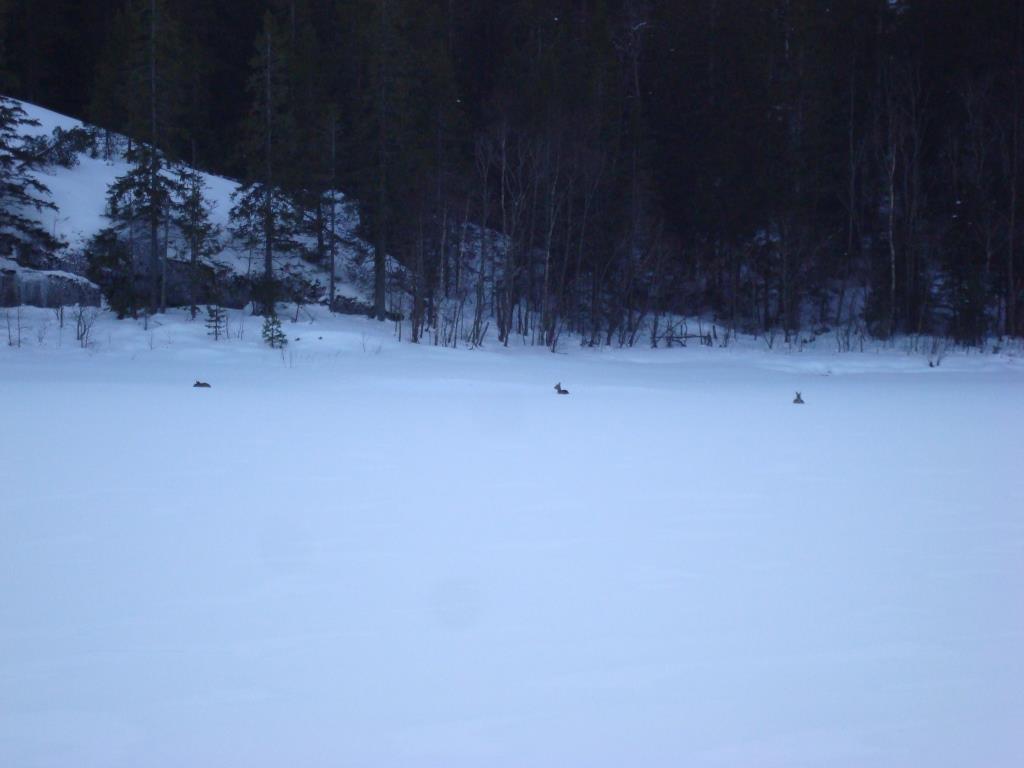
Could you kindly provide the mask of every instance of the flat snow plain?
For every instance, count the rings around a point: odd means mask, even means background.
[[[899,349],[832,355],[826,347],[797,353],[748,347],[624,351],[503,349],[452,351],[396,343],[387,327],[350,317],[284,325],[293,341],[283,355],[260,344],[258,319],[248,318],[243,338],[215,343],[175,312],[149,333],[136,322],[100,319],[85,351],[44,312],[25,310],[25,345],[0,349],[0,763],[13,768],[163,768],[395,766],[548,768],[723,766],[1017,767],[1024,760],[1024,357],[950,354],[938,369]],[[556,380],[573,392],[555,396]]]

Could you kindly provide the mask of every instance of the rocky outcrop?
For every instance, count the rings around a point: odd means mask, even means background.
[[[11,261],[5,259],[0,261],[0,306],[6,307],[26,305],[48,308],[78,304],[85,306],[101,306],[102,295],[99,287],[81,276],[58,270],[33,270],[22,267]]]
[[[332,311],[339,314],[354,315],[361,315],[369,317],[374,317],[373,305],[367,302],[357,299],[341,296],[336,296],[334,302]],[[404,315],[389,310],[386,314],[386,318],[391,321],[401,321]]]
[[[239,309],[245,307],[253,298],[253,282],[250,278],[223,268],[216,269],[206,264],[197,266],[198,271],[195,282],[196,304],[214,304],[222,307]],[[166,277],[166,294],[168,306],[189,306],[193,287],[193,269],[189,263],[168,259]],[[279,300],[307,304],[316,303],[324,291],[317,282],[311,282],[300,275],[278,275]]]
[[[333,312],[341,314],[371,316],[373,313],[373,306],[369,303],[361,300],[343,296],[336,296],[334,302],[332,309]]]
[[[89,273],[97,282],[66,270],[49,268],[50,262],[28,265],[18,263],[11,259],[0,258],[0,307],[27,305],[49,308],[79,304],[86,306],[100,306],[104,295],[116,306],[114,292],[128,285],[122,278],[121,285],[114,282],[114,272],[100,268]],[[167,306],[189,306],[194,290],[196,303],[200,305],[213,304],[229,308],[244,308],[253,299],[253,284],[249,278],[225,268],[201,263],[193,274],[193,267],[187,262],[170,259],[166,262],[165,285]],[[323,294],[323,286],[300,275],[279,275],[279,300],[306,304],[319,303]],[[135,292],[140,297],[146,295],[148,284],[145,271],[135,274]],[[354,306],[341,310],[362,315],[369,309],[368,305],[353,301]],[[69,260],[57,262],[70,268],[81,267],[83,273],[89,266],[83,257],[80,263]]]

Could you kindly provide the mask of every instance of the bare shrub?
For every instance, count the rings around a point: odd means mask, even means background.
[[[22,319],[22,308],[19,306],[15,308],[12,321],[12,311],[9,309],[5,310],[5,317],[8,340],[8,346],[20,348],[22,345],[23,336]]]
[[[93,326],[98,315],[95,309],[87,308],[80,305],[75,306],[74,316],[76,323],[76,339],[83,349],[88,348],[91,342],[90,338]]]

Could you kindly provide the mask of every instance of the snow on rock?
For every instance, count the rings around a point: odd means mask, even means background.
[[[12,260],[0,257],[0,307],[10,307],[20,305],[26,305],[47,308],[79,304],[87,306],[100,306],[102,298],[99,287],[79,275],[59,270],[35,270],[22,267]]]

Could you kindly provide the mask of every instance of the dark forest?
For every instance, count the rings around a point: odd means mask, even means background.
[[[566,331],[591,344],[673,343],[679,317],[711,317],[736,332],[792,336],[837,330],[884,339],[900,334],[943,334],[964,343],[1024,333],[1021,215],[1022,93],[1024,89],[1024,3],[1014,0],[503,0],[0,0],[1,91],[131,138],[154,180],[159,156],[243,181],[251,194],[239,203],[267,257],[265,296],[274,296],[273,252],[297,246],[296,221],[306,222],[310,260],[324,261],[330,246],[324,199],[335,188],[356,200],[377,269],[372,313],[386,317],[385,253],[404,265],[414,340],[435,323],[443,303],[469,299],[505,343],[518,334],[550,346]],[[467,224],[483,225],[479,270],[468,276],[463,236]],[[161,210],[156,203],[136,214],[152,221],[154,249]]]

